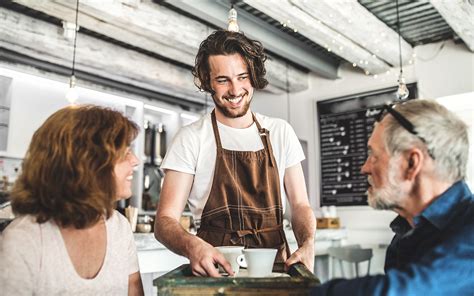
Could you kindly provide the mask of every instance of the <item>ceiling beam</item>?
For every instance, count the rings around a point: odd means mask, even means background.
[[[186,69],[179,69],[190,73],[188,69],[194,65],[194,59],[201,41],[205,39],[213,29],[202,23],[180,14],[168,8],[148,0],[133,1],[129,0],[125,4],[120,1],[81,1],[79,5],[79,15],[78,22],[80,27],[120,42],[142,49],[153,57],[160,56],[180,63],[190,67]],[[289,92],[296,92],[308,89],[308,75],[303,71],[279,59],[272,58],[267,60],[267,77],[269,84],[265,91],[278,94],[283,93],[289,87]],[[57,0],[43,1],[15,0],[14,2],[26,7],[69,22],[75,23],[75,0]],[[282,68],[287,70],[288,76],[281,72]],[[192,75],[189,83],[197,90],[193,84]],[[80,45],[82,36],[78,40],[78,46]],[[161,71],[158,67],[155,71]]]
[[[438,0],[431,0],[431,3],[456,33],[464,42],[466,44],[470,51],[474,51],[474,6],[471,1],[463,0],[442,1]]]
[[[205,100],[204,94],[198,92],[193,83],[193,78],[189,70],[171,64],[135,51],[124,48],[82,33],[78,31],[76,55],[76,71],[99,77],[132,86],[202,104]],[[30,57],[42,62],[51,64],[70,69],[72,62],[73,41],[69,40],[63,36],[57,26],[10,10],[5,9],[0,7],[0,32],[0,51],[4,48],[10,51],[26,57]]]
[[[327,58],[304,43],[286,34],[282,34],[281,31],[265,22],[250,15],[244,11],[238,10],[238,20],[240,31],[244,32],[248,37],[258,40],[263,44],[266,49],[291,61],[307,69],[324,77],[332,79],[337,78],[337,70],[338,64],[328,60]],[[205,21],[215,25],[220,28],[227,28],[227,18],[230,5],[226,2],[211,0],[202,0],[198,1],[192,0],[165,0],[165,2],[178,8]]]
[[[388,71],[391,65],[398,66],[398,34],[391,29],[363,7],[356,0],[346,1],[315,1],[293,0],[280,0],[276,6],[274,1],[242,0],[247,4],[259,10],[273,18],[297,30],[301,34],[324,47],[371,74],[376,74]],[[407,42],[402,41],[403,64],[407,64],[412,54],[412,48]]]
[[[323,24],[330,27],[348,39],[348,41],[360,45],[371,54],[393,66],[399,66],[399,44],[398,33],[394,31],[355,0],[337,1],[312,1],[290,0],[295,5],[306,11]],[[401,41],[403,64],[407,64],[413,53],[412,46],[402,39]],[[339,50],[336,45],[333,50]]]

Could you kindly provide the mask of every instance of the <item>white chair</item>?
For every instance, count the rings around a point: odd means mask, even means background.
[[[332,271],[331,278],[335,278],[335,269],[332,263],[334,263],[336,258],[338,260],[341,272],[342,277],[344,277],[344,270],[342,261],[345,261],[350,263],[354,263],[356,277],[359,277],[359,263],[363,262],[368,261],[367,274],[368,275],[370,271],[370,266],[371,260],[373,253],[372,249],[368,248],[363,248],[359,245],[345,245],[347,246],[333,247],[328,248],[328,254],[331,260],[330,264]]]

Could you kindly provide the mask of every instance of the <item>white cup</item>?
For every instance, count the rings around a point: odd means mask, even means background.
[[[242,246],[217,246],[219,247],[215,247],[225,258],[230,264],[234,273],[234,275],[237,275],[239,271],[240,267],[238,262],[238,258],[241,254],[242,256],[242,250],[245,248]],[[226,271],[219,265],[219,270],[221,273]]]
[[[273,266],[277,252],[277,249],[263,248],[257,248],[253,249],[243,249],[243,255],[238,257],[238,262],[241,267],[246,267],[248,272],[249,277],[266,277],[271,275],[272,273]]]
[[[329,208],[327,206],[323,206],[321,209],[322,213],[322,217],[325,218],[329,218],[330,214],[329,212]]]

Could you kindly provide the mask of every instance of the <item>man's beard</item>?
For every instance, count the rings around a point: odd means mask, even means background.
[[[225,116],[229,118],[238,118],[243,116],[247,114],[248,111],[250,106],[251,98],[246,102],[244,104],[241,108],[237,109],[233,109],[228,107],[222,106],[219,102],[218,104],[217,100],[213,98],[214,102],[217,109]],[[245,96],[249,96],[248,92],[243,96],[242,100],[244,100]]]
[[[375,209],[382,210],[392,210],[401,207],[402,200],[406,198],[407,194],[405,191],[400,188],[401,179],[399,176],[399,172],[395,165],[398,161],[397,157],[393,157],[389,162],[387,173],[387,182],[385,186],[375,189],[372,185],[372,192],[368,192],[368,202],[371,207]],[[369,175],[369,183],[373,184],[371,181],[371,177]]]

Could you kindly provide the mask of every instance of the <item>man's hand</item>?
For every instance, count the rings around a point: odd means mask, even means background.
[[[198,237],[189,233],[180,225],[179,220],[184,208],[195,177],[191,174],[171,170],[167,170],[164,181],[157,210],[155,221],[155,237],[159,241],[174,253],[187,257],[190,261],[193,274],[197,276],[207,276],[218,277],[219,274],[214,264],[220,264],[229,275],[233,275],[232,269],[221,253],[217,251],[214,247]]]
[[[312,241],[308,241],[305,243],[291,255],[291,257],[286,260],[285,264],[285,268],[288,270],[290,266],[298,262],[302,263],[307,267],[310,272],[313,272],[314,268],[314,242]]]
[[[218,251],[211,245],[206,242],[200,240],[195,243],[195,246],[190,249],[188,253],[192,272],[196,276],[201,276],[220,277],[219,273],[215,266],[215,264],[222,266],[225,271],[231,276],[235,275],[230,264],[219,251]]]

